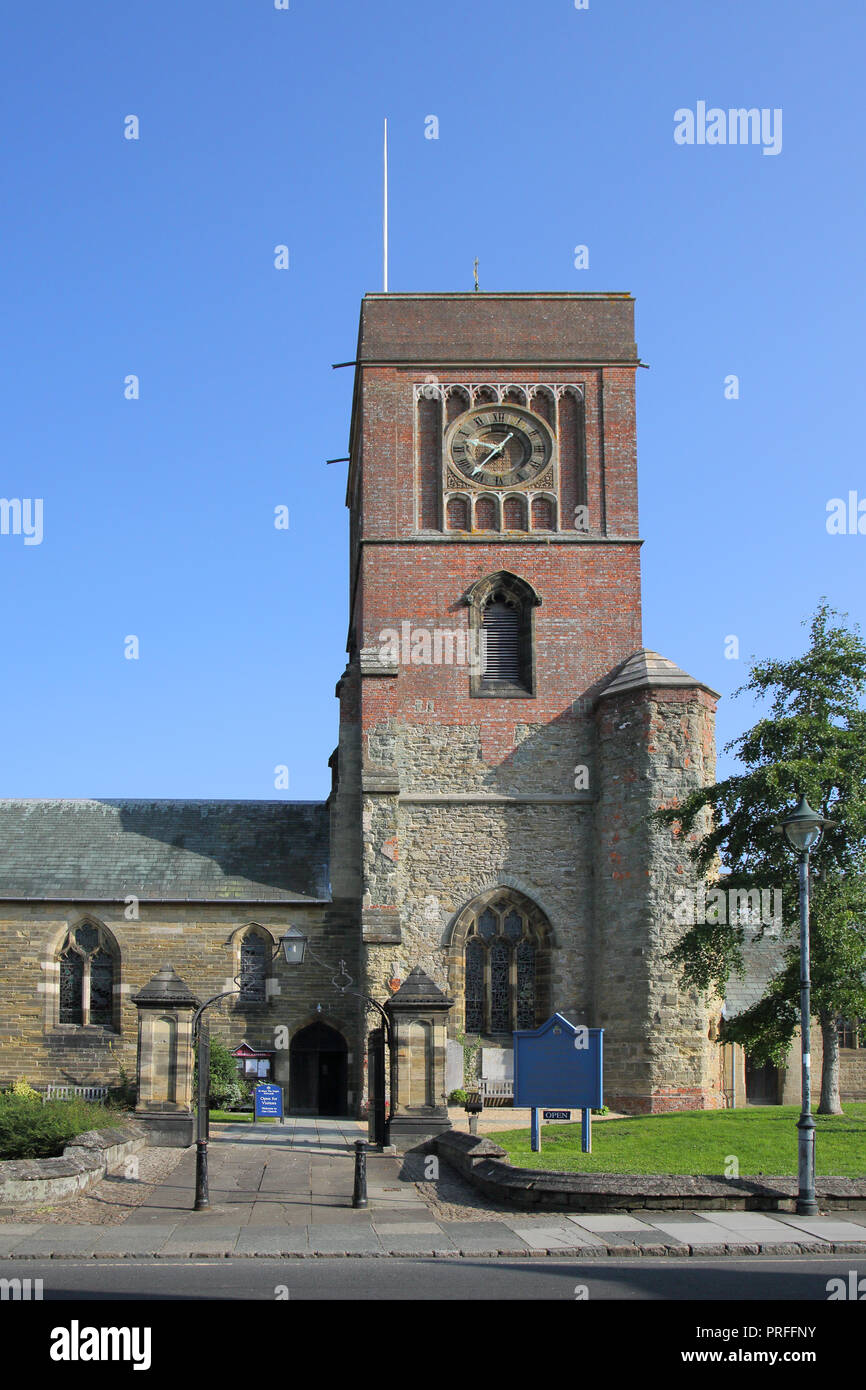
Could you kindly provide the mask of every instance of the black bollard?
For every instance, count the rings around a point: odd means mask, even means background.
[[[352,1203],[353,1208],[367,1208],[366,1155],[367,1143],[363,1140],[356,1140],[354,1145],[355,1153],[354,1187]]]
[[[209,1207],[208,1160],[208,1144],[206,1139],[196,1141],[196,1185],[194,1210],[202,1210]]]

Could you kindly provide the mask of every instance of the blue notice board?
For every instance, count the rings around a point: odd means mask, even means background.
[[[263,1084],[255,1086],[255,1117],[283,1117],[283,1092],[282,1087],[272,1084]]]
[[[557,1012],[538,1029],[515,1031],[514,1038],[514,1106],[522,1108],[571,1108],[585,1110],[600,1109],[603,1103],[603,1029],[576,1027]]]

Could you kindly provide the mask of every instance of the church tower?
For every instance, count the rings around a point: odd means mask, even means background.
[[[664,957],[674,938],[674,888],[689,864],[684,846],[646,817],[713,774],[714,692],[642,646],[635,428],[633,300],[627,294],[369,294],[363,300],[356,362],[347,497],[351,517],[348,664],[339,685],[341,728],[331,801],[334,906],[357,923],[364,991],[383,1001],[418,967],[452,1000],[448,1036],[508,1076],[512,1030],[537,1026],[557,1008],[573,1021],[605,1028],[606,1092],[610,1105],[632,1111],[721,1104],[710,1015],[696,998],[682,995]]]

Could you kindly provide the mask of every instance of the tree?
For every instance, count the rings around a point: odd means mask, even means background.
[[[855,624],[851,631],[835,620],[842,618],[823,599],[810,623],[810,647],[801,658],[755,661],[743,689],[771,702],[769,711],[751,730],[727,745],[747,770],[712,785],[696,789],[681,804],[658,811],[659,819],[693,839],[690,850],[698,875],[717,887],[781,890],[783,959],[758,1003],[725,1024],[724,1039],[741,1043],[758,1063],[784,1061],[799,1023],[799,910],[793,852],[774,827],[803,793],[815,809],[834,819],[811,856],[810,912],[812,1011],[822,1030],[823,1060],[819,1113],[840,1113],[838,1020],[866,1015],[866,713],[861,706],[866,683],[866,649]],[[686,985],[724,995],[731,973],[745,973],[746,930],[763,937],[767,926],[727,919],[698,922],[686,931],[671,954]],[[720,860],[730,871],[720,875]]]

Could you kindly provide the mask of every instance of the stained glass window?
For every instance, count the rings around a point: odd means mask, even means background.
[[[57,1018],[59,1023],[80,1026],[94,1025],[112,1027],[114,1019],[113,996],[116,957],[111,948],[105,941],[103,929],[96,924],[84,922],[68,935],[59,958],[59,1004]]]
[[[76,930],[75,935],[76,944],[85,952],[90,952],[97,946],[98,940],[98,930],[91,924],[84,924]]]
[[[521,941],[516,949],[517,972],[517,1020],[516,1025],[518,1029],[533,1029],[536,1025],[535,1015],[536,1005],[535,958],[535,947],[530,941]]]
[[[477,924],[477,931],[480,936],[487,940],[491,939],[496,935],[497,929],[497,918],[493,911],[488,908],[479,916]]]
[[[113,1010],[113,962],[111,957],[104,949],[99,949],[92,955],[90,963],[90,1022],[96,1024],[111,1025]]]
[[[83,977],[84,963],[82,957],[74,950],[68,950],[60,957],[60,1002],[59,1019],[60,1023],[83,1024]]]
[[[465,1026],[467,1031],[494,1034],[510,1033],[516,1028],[534,1028],[545,1003],[539,1000],[539,938],[532,925],[532,917],[506,894],[502,893],[490,900],[469,923],[469,933],[465,953]]]
[[[241,994],[246,1001],[265,1001],[266,949],[264,940],[255,932],[251,932],[243,940],[241,947]]]
[[[511,1032],[509,974],[509,962],[510,952],[504,940],[498,939],[490,949],[491,1001],[491,1033]]]
[[[504,932],[506,936],[513,940],[518,940],[522,937],[523,931],[523,919],[516,911],[512,910],[506,916],[504,922]]]
[[[465,1028],[467,1033],[480,1033],[483,1028],[484,950],[478,941],[469,941],[466,950],[465,986]]]

